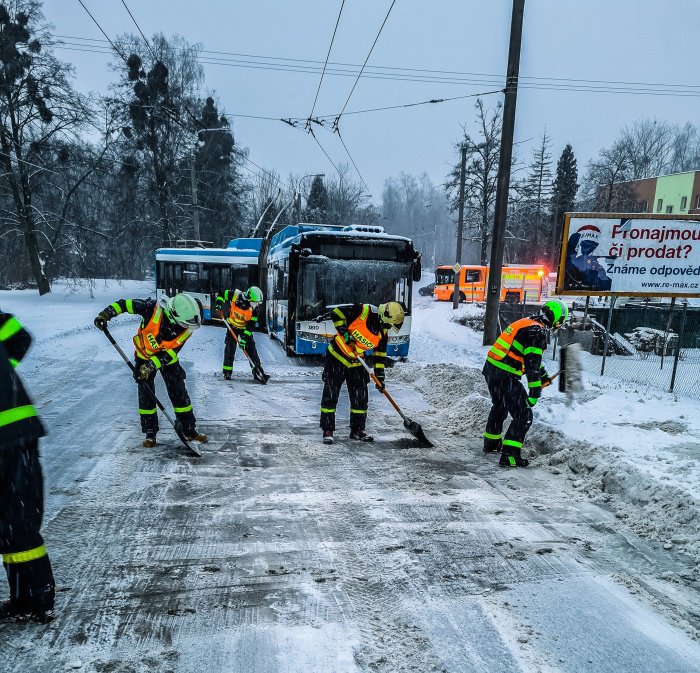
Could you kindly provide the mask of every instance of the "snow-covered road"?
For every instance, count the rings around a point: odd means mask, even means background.
[[[287,359],[278,345],[256,334],[265,368],[274,377],[266,387],[253,382],[241,365],[229,384],[219,377],[223,329],[201,328],[183,350],[188,385],[201,429],[211,435],[201,460],[187,456],[163,421],[156,449],[142,449],[132,379],[121,360],[90,322],[100,308],[122,295],[144,296],[144,288],[124,288],[97,288],[96,299],[59,293],[40,299],[30,293],[0,293],[0,307],[17,313],[38,339],[21,371],[51,432],[41,444],[47,491],[45,533],[59,587],[56,622],[48,626],[0,625],[0,670],[7,673],[77,670],[89,672],[210,673],[490,672],[689,673],[700,671],[700,600],[696,589],[664,578],[698,578],[693,559],[639,538],[612,513],[572,491],[568,481],[546,469],[503,471],[482,455],[479,434],[454,434],[433,402],[420,396],[414,376],[391,370],[387,378],[402,379],[392,390],[409,415],[421,421],[437,449],[420,451],[378,393],[371,390],[369,425],[379,440],[369,445],[342,440],[330,447],[319,443],[318,414],[321,386],[319,367]],[[131,317],[113,321],[115,337],[126,347],[136,325]],[[429,362],[430,338],[416,336],[415,356]],[[347,402],[339,407],[339,429],[345,425]]]

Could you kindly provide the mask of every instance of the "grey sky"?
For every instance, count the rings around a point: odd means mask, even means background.
[[[692,36],[700,21],[700,2],[687,0],[526,0],[521,76],[695,85],[700,95],[697,73],[697,43]],[[473,85],[361,79],[346,111],[469,94],[501,88],[507,55],[511,0],[397,0],[370,60],[370,65],[494,74],[500,84]],[[208,50],[324,61],[341,0],[197,0],[126,0],[145,34],[178,34]],[[459,137],[461,123],[473,130],[473,98],[448,103],[344,117],[340,123],[343,137],[377,203],[386,177],[426,171],[435,183],[442,182],[453,159],[452,145]],[[554,161],[567,141],[573,145],[580,167],[614,138],[620,126],[646,116],[676,122],[700,122],[700,97],[659,96],[521,89],[518,100],[516,141],[541,136],[545,126],[553,141]],[[276,117],[309,115],[320,75],[205,64],[205,87],[215,94],[225,112]],[[251,160],[286,177],[289,172],[331,174],[334,170],[311,137],[280,122],[231,118],[237,143],[249,147]],[[391,0],[346,0],[330,61],[362,64],[389,6]],[[101,39],[99,31],[76,0],[45,0],[44,11],[59,35]],[[60,50],[56,53],[76,67],[76,85],[79,90],[105,92],[113,76],[107,55]],[[137,31],[120,0],[83,0],[110,36]],[[355,78],[325,75],[315,114],[330,114],[340,111]],[[337,137],[319,128],[316,135],[336,164],[348,159]],[[519,145],[520,154],[529,158],[531,143]],[[495,105],[501,94],[485,97],[489,105]]]

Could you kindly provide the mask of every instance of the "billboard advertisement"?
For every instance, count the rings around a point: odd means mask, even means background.
[[[584,296],[591,295],[700,297],[700,216],[681,216],[653,214],[568,213],[564,223],[562,249],[557,285],[557,294]]]

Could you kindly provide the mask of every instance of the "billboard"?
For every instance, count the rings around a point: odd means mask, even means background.
[[[681,216],[654,214],[582,213],[567,213],[565,218],[561,256],[557,285],[557,294],[583,296],[592,295],[700,297],[700,216]]]

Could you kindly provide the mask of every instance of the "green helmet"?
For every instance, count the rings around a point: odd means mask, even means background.
[[[201,313],[198,303],[189,295],[185,293],[180,293],[172,297],[167,300],[167,310],[174,321],[183,328],[196,329],[201,325]]]
[[[263,302],[263,293],[259,288],[255,286],[251,286],[244,294],[245,299],[252,303],[259,304]]]
[[[537,317],[548,327],[556,330],[564,324],[568,318],[568,309],[562,301],[558,300],[548,300],[541,308]]]

